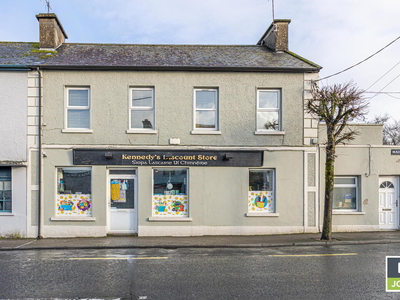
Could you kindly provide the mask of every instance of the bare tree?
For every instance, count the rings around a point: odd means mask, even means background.
[[[313,117],[326,124],[327,132],[326,151],[325,174],[325,188],[324,211],[323,228],[321,240],[332,240],[332,213],[333,203],[334,173],[334,167],[336,156],[336,146],[355,139],[353,138],[360,133],[348,127],[351,122],[359,119],[363,120],[367,112],[368,102],[363,97],[363,91],[359,89],[352,81],[344,84],[337,84],[330,86],[319,87],[314,82],[312,92],[312,99],[308,100],[306,104],[306,109]]]
[[[383,132],[383,144],[386,145],[400,145],[400,120],[395,120],[387,113],[383,115],[379,115],[375,116],[373,120],[367,123],[374,124],[382,124],[384,125]]]

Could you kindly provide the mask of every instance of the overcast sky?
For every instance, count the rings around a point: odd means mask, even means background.
[[[159,44],[255,44],[271,23],[272,19],[272,0],[110,0],[51,0],[52,12],[57,14],[69,37],[68,42],[89,43],[136,43]],[[289,50],[323,66],[320,76],[324,77],[342,70],[364,59],[400,36],[400,0],[275,0],[275,18],[292,19],[289,29]],[[46,11],[43,0],[1,0],[0,19],[0,41],[38,41],[38,23],[34,15]],[[325,84],[341,83],[353,79],[361,89],[366,89],[400,61],[400,39],[389,47],[368,61],[349,71],[324,81]],[[400,93],[389,96],[385,94],[374,97],[371,101],[369,117],[387,112],[397,119],[400,119]],[[368,91],[378,91],[394,79],[392,83],[382,91],[388,92],[400,92],[400,78],[394,78],[400,74],[400,63]]]

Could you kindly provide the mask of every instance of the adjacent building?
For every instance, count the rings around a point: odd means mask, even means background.
[[[39,91],[38,87],[39,77],[38,72],[27,66],[33,64],[40,58],[38,53],[31,52],[35,47],[33,43],[0,43],[0,139],[1,143],[0,152],[0,236],[16,237],[37,236],[39,188],[38,152],[39,142],[38,132],[39,124]]]

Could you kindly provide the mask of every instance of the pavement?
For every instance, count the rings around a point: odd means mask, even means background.
[[[313,246],[345,245],[366,244],[379,244],[400,243],[400,231],[381,231],[377,232],[363,232],[341,233],[333,233],[333,241],[319,241],[320,234],[312,234],[308,233],[300,234],[237,236],[204,236],[182,237],[148,237],[126,236],[112,236],[92,238],[73,238],[9,239],[4,238],[0,239],[0,251],[44,250],[95,249],[131,249],[162,248],[166,249],[187,248],[251,248],[274,247]]]

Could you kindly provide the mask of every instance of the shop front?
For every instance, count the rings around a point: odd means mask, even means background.
[[[304,205],[303,201],[304,189],[304,152],[300,150],[280,151],[165,150],[107,149],[47,149],[44,164],[44,194],[43,237],[83,236],[104,236],[108,234],[137,234],[141,236],[164,236],[262,234],[298,232],[304,232]]]

